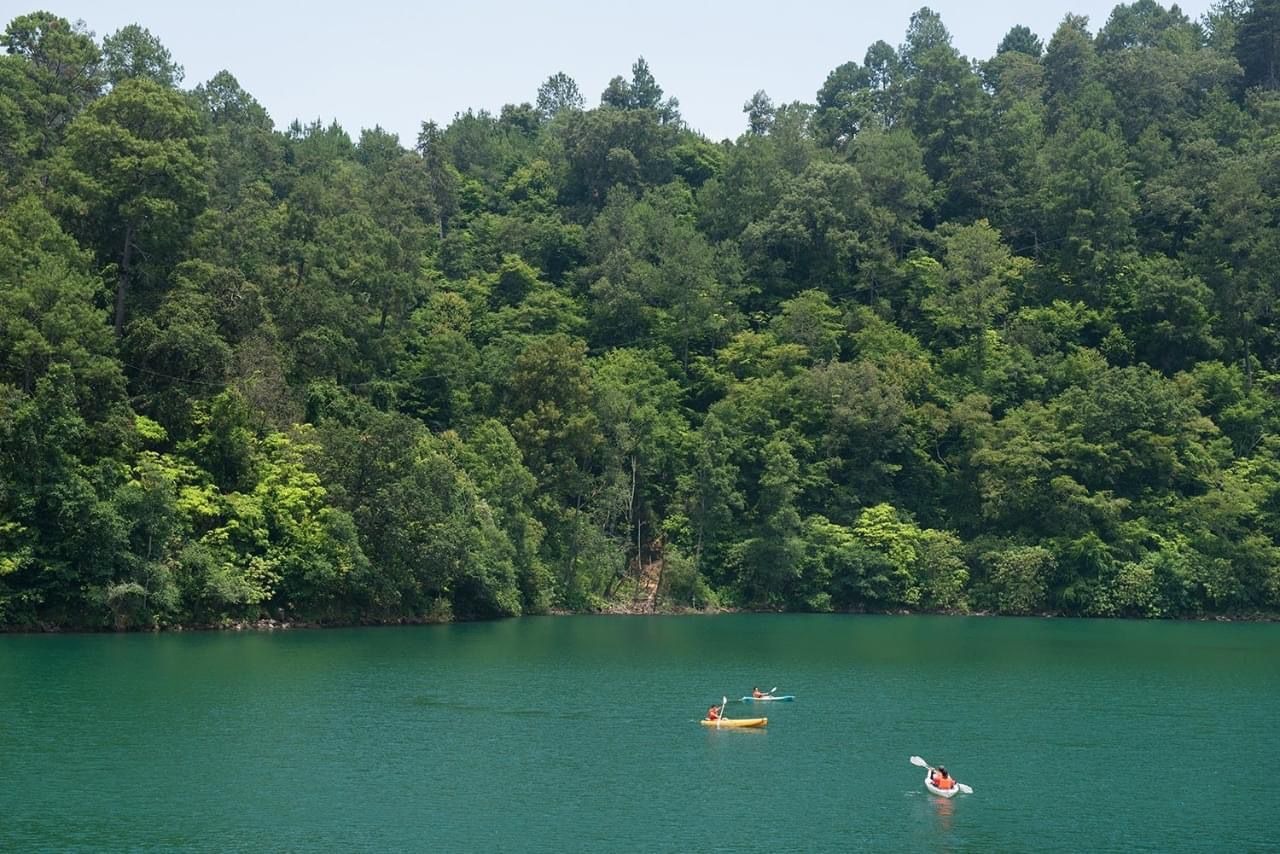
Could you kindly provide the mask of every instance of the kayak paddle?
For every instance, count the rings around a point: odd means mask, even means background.
[[[721,722],[723,719],[724,711],[727,704],[727,697],[722,696],[722,704],[720,708],[720,712],[717,717],[716,724],[718,730],[721,726]]]
[[[911,764],[924,768],[930,771],[935,770],[921,756],[911,756],[909,760]],[[959,792],[966,794],[972,794],[973,790],[970,786],[957,782],[956,786]]]

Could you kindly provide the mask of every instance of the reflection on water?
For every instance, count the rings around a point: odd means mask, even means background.
[[[940,829],[945,832],[950,832],[952,825],[952,820],[954,813],[955,805],[952,799],[939,796],[934,796],[930,799],[934,802],[935,811],[937,816]]]

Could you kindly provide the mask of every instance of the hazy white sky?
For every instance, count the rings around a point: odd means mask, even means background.
[[[43,8],[72,20],[81,19],[101,38],[132,22],[144,26],[161,40],[187,72],[183,86],[192,87],[225,68],[266,107],[279,128],[295,119],[336,119],[355,139],[361,128],[380,125],[411,146],[423,119],[446,125],[456,113],[469,108],[497,113],[505,103],[534,102],[538,86],[558,70],[575,79],[590,108],[613,76],[630,77],[631,64],[642,54],[666,95],[678,97],[686,123],[713,139],[736,138],[747,127],[742,104],[763,88],[775,102],[812,101],[829,72],[843,62],[862,59],[868,46],[878,40],[901,45],[911,14],[925,4],[939,13],[960,52],[972,58],[988,59],[1011,26],[1025,25],[1047,42],[1066,12],[1087,15],[1095,33],[1119,3],[1102,0],[881,0],[877,2],[652,0],[622,4],[551,0],[525,3],[460,0],[453,2],[276,0],[0,0],[0,26],[20,14]],[[1211,6],[1211,0],[1180,3],[1183,12],[1196,20]]]

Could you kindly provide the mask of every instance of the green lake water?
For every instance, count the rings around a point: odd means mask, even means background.
[[[1280,848],[1274,767],[1280,760],[1280,625],[923,617],[725,615],[721,616],[530,618],[483,624],[350,630],[156,635],[0,636],[0,850],[261,851],[978,851],[1273,851]],[[759,731],[713,731],[696,723],[712,702],[749,693],[753,684],[797,695],[796,702],[766,705],[769,726]],[[911,754],[945,765],[975,792],[947,801],[927,794]],[[728,717],[753,717],[761,707],[731,702]]]

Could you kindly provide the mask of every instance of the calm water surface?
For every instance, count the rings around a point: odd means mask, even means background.
[[[139,636],[0,636],[0,850],[160,850],[713,851],[1265,851],[1280,847],[1274,788],[1264,787],[1280,757],[1280,625],[958,618],[730,615],[668,618],[533,618],[475,625],[266,633]],[[755,684],[798,695],[797,702],[771,705],[764,731],[711,731],[696,722],[721,695],[740,697]],[[927,795],[911,754],[944,764],[976,793],[947,801]],[[728,716],[751,717],[759,707],[733,702]]]

